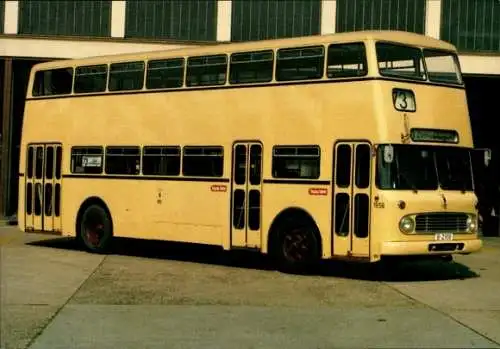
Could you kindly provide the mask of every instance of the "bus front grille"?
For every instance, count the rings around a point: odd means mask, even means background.
[[[415,229],[416,233],[420,233],[449,232],[467,232],[467,214],[461,213],[426,213],[424,214],[418,214],[415,219],[416,225]]]

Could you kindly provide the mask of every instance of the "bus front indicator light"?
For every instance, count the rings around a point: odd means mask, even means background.
[[[414,221],[412,218],[408,217],[404,217],[400,220],[399,225],[399,227],[400,231],[406,234],[411,233],[413,232],[415,225]]]

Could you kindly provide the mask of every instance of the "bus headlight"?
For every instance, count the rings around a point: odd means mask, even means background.
[[[414,220],[410,217],[408,217],[406,216],[401,219],[399,223],[399,227],[400,231],[406,234],[409,233],[413,232],[415,225],[415,224]]]
[[[476,232],[477,230],[477,226],[476,217],[473,215],[469,215],[466,222],[467,226],[467,230],[472,233]]]

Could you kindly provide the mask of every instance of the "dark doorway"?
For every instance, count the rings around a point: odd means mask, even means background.
[[[2,196],[3,210],[0,215],[7,216],[13,216],[17,211],[18,193],[19,152],[26,93],[31,69],[36,64],[42,62],[41,60],[19,59],[14,58],[12,62],[11,80],[10,84],[4,81],[3,77],[5,72],[2,71],[2,82],[1,91],[4,92],[8,87],[11,93],[2,93],[2,96],[8,96],[10,100],[1,100],[3,108],[2,119],[8,118],[10,119],[8,123],[3,122],[2,137],[2,142],[5,148],[1,150],[7,153],[2,157],[4,161],[1,165],[4,182]]]
[[[469,75],[464,77],[466,88],[475,148],[487,148],[491,149],[491,161],[486,171],[474,171],[481,174],[481,178],[476,179],[478,183],[476,193],[479,199],[480,211],[483,221],[483,235],[498,236],[500,233],[499,225],[500,207],[500,143],[498,140],[498,131],[495,125],[500,114],[500,111],[494,107],[494,103],[498,98],[498,92],[500,89],[500,76]]]

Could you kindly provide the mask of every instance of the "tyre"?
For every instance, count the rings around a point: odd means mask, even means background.
[[[102,206],[93,204],[87,207],[83,212],[80,221],[78,232],[78,238],[79,240],[87,251],[95,253],[105,253],[109,251],[113,235],[111,218],[107,211]]]
[[[297,221],[291,221],[281,225],[278,231],[277,240],[275,244],[273,253],[279,270],[288,273],[298,273],[300,274],[311,271],[312,268],[316,266],[320,258],[320,248],[319,242],[316,236],[317,229],[313,223],[309,223]]]

